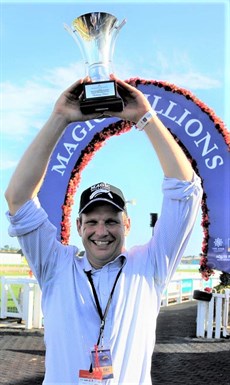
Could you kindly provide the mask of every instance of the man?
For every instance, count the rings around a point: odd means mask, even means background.
[[[162,292],[175,271],[191,233],[200,203],[202,192],[200,181],[180,147],[153,111],[148,101],[140,91],[117,78],[118,90],[124,101],[124,110],[119,113],[107,112],[110,114],[135,123],[137,129],[145,131],[157,154],[165,176],[163,183],[163,192],[164,196],[161,215],[155,227],[154,235],[146,245],[135,247],[128,251],[124,250],[124,240],[129,230],[130,220],[127,215],[124,198],[121,191],[115,187],[102,182],[84,191],[81,197],[77,227],[86,251],[83,257],[76,256],[78,249],[74,246],[64,246],[57,241],[55,228],[49,221],[36,196],[42,183],[51,154],[66,126],[71,122],[97,118],[99,114],[83,115],[79,107],[79,99],[82,92],[82,83],[88,79],[77,82],[64,92],[57,101],[49,119],[27,150],[18,165],[6,192],[6,197],[9,207],[10,235],[17,236],[32,269],[40,284],[43,294],[42,305],[45,323],[46,363],[45,385],[63,384],[99,383],[131,385],[151,385],[151,358],[155,342],[156,319],[160,308]]]

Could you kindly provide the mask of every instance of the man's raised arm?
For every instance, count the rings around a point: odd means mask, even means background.
[[[148,101],[140,91],[124,82],[117,80],[118,84],[120,87],[120,93],[126,101],[126,106],[122,113],[126,119],[129,115],[129,119],[136,123],[136,126],[145,131],[150,141],[153,146],[161,164],[165,177],[176,178],[180,180],[191,181],[193,176],[193,170],[191,165],[185,154],[173,137],[169,131],[160,120],[152,109]]]
[[[38,192],[43,181],[49,160],[57,142],[67,126],[70,122],[96,118],[96,114],[87,116],[82,114],[79,107],[79,98],[82,92],[82,86],[83,80],[79,80],[61,94],[55,105],[51,115],[46,123],[25,152],[16,169],[11,179],[8,187],[5,193],[5,196],[8,203],[10,214],[14,215],[17,210],[27,201],[35,196]]]
[[[38,192],[43,181],[49,160],[57,142],[68,124],[72,122],[90,120],[98,118],[102,114],[96,113],[89,115],[83,115],[80,110],[80,99],[83,89],[82,85],[84,81],[91,81],[87,78],[84,80],[79,80],[61,94],[55,105],[52,113],[49,119],[28,148],[20,161],[11,179],[5,194],[11,215],[14,215],[17,210],[27,201],[35,196]],[[148,101],[142,93],[134,87],[116,78],[118,86],[118,90],[124,101],[124,108],[122,112],[107,111],[105,115],[120,117],[121,119],[128,120],[143,128],[150,140],[156,152],[162,167],[165,176],[190,181],[192,180],[193,170],[187,158],[168,130],[158,118],[152,109]]]

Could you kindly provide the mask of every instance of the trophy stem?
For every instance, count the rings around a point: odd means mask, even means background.
[[[109,80],[109,67],[107,63],[97,62],[99,63],[94,63],[88,66],[88,72],[90,77],[92,81],[93,82],[101,80],[102,81]]]
[[[113,71],[112,64],[115,42],[118,34],[120,30],[126,22],[125,18],[118,26],[118,21],[116,17],[108,13],[100,12],[92,12],[80,16],[72,21],[71,28],[64,23],[64,27],[74,39],[79,47],[85,62],[86,73],[91,79],[90,83],[86,83],[83,88],[84,95],[80,105],[82,113],[91,113],[97,111],[113,110],[114,111],[122,111],[123,107],[123,102],[117,91],[116,82],[110,79],[110,75]]]

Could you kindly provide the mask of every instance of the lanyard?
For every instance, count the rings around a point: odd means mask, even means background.
[[[122,267],[123,268],[122,266],[117,275],[112,289],[105,309],[104,314],[103,314],[99,301],[98,297],[93,281],[91,271],[85,271],[86,274],[89,281],[91,285],[99,316],[101,320],[99,336],[98,338],[97,345],[99,345],[101,337],[103,334],[104,329],[105,325],[105,322],[109,309],[112,299],[116,285],[122,271]]]

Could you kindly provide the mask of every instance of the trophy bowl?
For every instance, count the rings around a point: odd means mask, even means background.
[[[108,13],[100,12],[92,12],[80,16],[73,20],[71,27],[64,25],[65,29],[70,33],[79,46],[85,62],[86,75],[90,76],[91,82],[83,84],[83,96],[80,103],[80,108],[83,114],[87,114],[96,112],[113,111],[123,111],[123,99],[118,94],[116,82],[110,79],[110,75],[113,71],[112,61],[115,43],[118,33],[126,22],[125,18],[120,24],[116,17]]]

